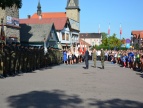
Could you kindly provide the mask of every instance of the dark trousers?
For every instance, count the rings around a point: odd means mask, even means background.
[[[85,64],[87,69],[89,67],[89,63],[88,59],[85,59]]]

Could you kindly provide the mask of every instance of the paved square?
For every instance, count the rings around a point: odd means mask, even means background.
[[[63,64],[59,66],[49,67],[45,69],[38,70],[32,73],[25,73],[18,76],[5,78],[6,79],[0,79],[0,108],[143,108],[143,80],[142,76],[137,74],[138,73],[129,69],[122,68],[116,64],[112,64],[109,62],[105,62],[105,69],[100,69],[101,64],[98,60],[97,65],[97,69],[92,67],[93,64],[91,60],[89,69],[84,69],[84,63],[69,65]]]

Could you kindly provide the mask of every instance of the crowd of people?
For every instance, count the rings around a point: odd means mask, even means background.
[[[68,65],[69,64],[75,64],[79,63],[84,62],[85,58],[84,60],[85,55],[84,57],[85,52],[83,52],[85,51],[81,52],[77,50],[78,51],[74,50],[76,51],[71,51],[71,49],[66,49],[68,50],[63,50],[63,63]],[[89,59],[92,59],[92,52],[90,49],[89,54]]]
[[[141,50],[135,50],[130,49],[126,50],[117,50],[119,51],[111,50],[106,50],[104,51],[105,55],[105,61],[108,61],[112,63],[113,64],[119,64],[121,68],[122,67],[125,68],[129,68],[133,70],[137,70],[143,72],[143,51]],[[101,52],[102,51],[98,50],[96,52],[97,54],[97,58],[99,61],[100,57],[101,56],[99,56]]]
[[[96,61],[97,60],[100,61],[101,61],[101,65],[105,61],[111,62],[113,64],[119,64],[119,66],[125,68],[129,68],[133,70],[137,70],[143,72],[143,51],[141,50],[135,50],[131,49],[125,50],[103,50],[104,53],[102,53],[102,49],[100,50],[92,49],[94,50],[89,50],[89,60],[93,60],[94,61],[94,67],[96,67]],[[68,64],[72,64],[77,63],[84,62],[85,58],[85,54],[86,50],[84,53],[82,53],[79,51],[71,52],[71,50],[64,50],[63,53],[63,63]],[[104,57],[103,57],[100,55],[104,54]],[[104,63],[102,67],[103,69],[104,67]],[[105,59],[104,60],[104,61],[101,60]],[[95,55],[94,53],[95,51]],[[94,59],[96,59],[95,61]]]
[[[96,69],[96,60],[102,61],[101,62],[101,66],[103,70],[104,68],[104,61],[108,61],[112,63],[113,64],[118,64],[122,67],[125,68],[129,68],[133,70],[137,70],[143,72],[143,51],[141,50],[117,50],[119,51],[113,50],[106,50],[100,49],[102,50],[95,50],[97,49],[90,50],[86,49],[84,52],[84,49],[81,53],[79,50],[74,50],[74,51],[70,49],[66,50],[60,50],[52,48],[48,48],[48,52],[46,53],[44,53],[44,49],[45,48],[41,47],[40,48],[31,46],[26,47],[19,44],[12,44],[10,45],[9,44],[2,46],[1,44],[0,47],[0,77],[4,77],[11,76],[15,75],[19,73],[31,72],[37,69],[49,66],[55,64],[59,64],[63,63],[69,65],[85,62],[86,68],[88,68],[88,60],[93,60],[94,62],[94,66]]]

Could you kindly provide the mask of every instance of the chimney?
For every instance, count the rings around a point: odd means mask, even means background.
[[[30,17],[32,16],[28,15],[28,19],[32,18]]]

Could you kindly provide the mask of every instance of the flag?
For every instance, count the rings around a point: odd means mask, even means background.
[[[120,23],[120,35],[122,35],[122,28]]]
[[[109,23],[108,31],[108,35],[110,35],[110,25]]]
[[[100,32],[100,25],[99,23],[98,32],[99,34]]]

